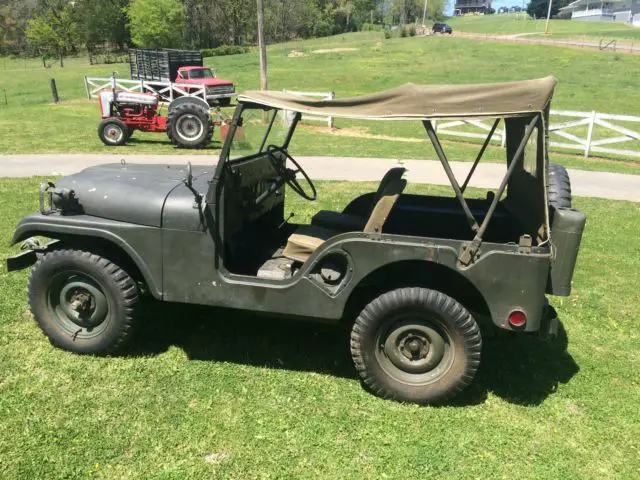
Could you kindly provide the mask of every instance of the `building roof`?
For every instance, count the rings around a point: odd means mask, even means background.
[[[538,79],[503,83],[458,85],[419,85],[410,83],[382,92],[350,98],[329,100],[316,100],[294,94],[275,91],[248,91],[238,97],[239,102],[256,104],[313,115],[376,120],[401,120],[458,117],[519,116],[544,111],[550,103],[556,83],[555,77],[547,77]]]

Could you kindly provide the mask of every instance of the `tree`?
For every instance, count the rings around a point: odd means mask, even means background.
[[[531,17],[536,18],[546,18],[549,4],[549,0],[531,0],[527,7],[527,12]],[[558,13],[559,9],[562,5],[558,0],[553,1],[551,11],[551,16],[554,16]]]
[[[138,46],[152,48],[173,48],[182,46],[185,38],[187,19],[186,8],[177,0],[133,0],[126,9],[129,20],[132,41]]]
[[[78,27],[78,20],[74,2],[66,0],[40,0],[37,5],[36,14],[28,21],[26,34],[28,41],[42,51],[51,50],[59,54],[61,68],[65,66],[63,59],[70,51],[74,51],[81,42],[81,36]]]
[[[107,43],[116,44],[119,48],[123,48],[130,40],[127,24],[125,9],[129,5],[129,0],[76,0],[76,8],[80,14],[78,16],[81,21],[81,29],[84,42],[89,52],[93,52],[96,46]]]

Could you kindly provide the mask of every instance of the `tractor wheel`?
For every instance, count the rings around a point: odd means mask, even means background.
[[[209,111],[202,106],[194,103],[186,103],[177,106],[169,111],[167,119],[167,134],[172,143],[182,148],[203,148],[210,143],[213,133],[213,125]]]
[[[116,118],[108,118],[101,121],[98,128],[98,136],[103,143],[108,146],[120,146],[126,143],[130,136],[129,129],[125,123]]]
[[[571,208],[572,202],[571,184],[568,172],[562,165],[556,164],[549,164],[548,171],[548,183],[547,190],[549,206],[556,208],[560,207]]]
[[[424,404],[441,404],[457,394],[470,383],[479,367],[482,341],[478,325],[469,312],[460,304],[449,296],[434,290],[418,287],[397,289],[381,295],[366,306],[355,321],[352,331],[350,345],[355,367],[363,382],[372,392],[379,396],[405,402]]]
[[[104,355],[113,353],[121,348],[131,337],[137,323],[136,309],[139,297],[139,286],[124,269],[110,260],[90,252],[71,249],[59,249],[43,255],[32,268],[28,284],[28,297],[31,310],[36,321],[53,345],[75,353]]]

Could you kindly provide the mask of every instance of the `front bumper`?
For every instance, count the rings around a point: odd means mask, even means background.
[[[206,97],[209,100],[214,100],[227,98],[231,98],[237,95],[236,93],[228,93],[226,94],[207,94]]]

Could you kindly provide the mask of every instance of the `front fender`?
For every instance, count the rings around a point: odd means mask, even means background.
[[[152,295],[160,300],[163,296],[162,277],[161,228],[133,224],[85,215],[71,215],[67,216],[56,213],[46,215],[35,213],[22,219],[17,226],[12,239],[12,245],[35,236],[44,236],[50,238],[65,240],[96,238],[102,239],[116,246],[129,256],[139,269]]]

